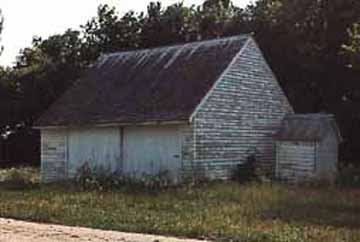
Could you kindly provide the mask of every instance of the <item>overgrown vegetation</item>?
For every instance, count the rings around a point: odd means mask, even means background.
[[[257,160],[255,155],[251,155],[249,156],[248,156],[245,163],[237,165],[237,167],[233,170],[232,179],[241,183],[243,183],[258,180],[260,178],[256,172],[256,160]]]
[[[285,186],[270,184],[251,183],[246,185],[230,182],[228,183],[210,183],[197,186],[188,186],[148,191],[138,187],[124,184],[113,189],[106,190],[84,190],[80,187],[73,184],[57,185],[27,186],[21,190],[0,186],[0,217],[4,217],[34,221],[125,231],[181,236],[182,237],[206,238],[218,241],[275,242],[310,242],[337,241],[355,242],[360,241],[360,189],[338,188],[333,186],[315,187],[307,187]],[[34,171],[32,177],[38,176],[35,170],[22,169],[20,173]],[[11,170],[1,171],[1,180],[4,174],[14,172]]]
[[[143,173],[144,174],[132,175],[126,175],[119,171],[111,171],[111,169],[107,169],[102,166],[92,166],[86,161],[77,171],[75,178],[73,182],[79,188],[84,191],[89,191],[96,190],[100,191],[109,190],[120,188],[124,186],[130,186],[139,189],[145,189],[149,191],[164,189],[177,185],[173,183],[168,170],[161,171],[157,174],[152,175]]]
[[[39,170],[35,168],[29,167],[24,167],[22,168],[18,168],[0,169],[0,185],[2,188],[19,189],[25,189],[37,186],[38,185],[40,181]]]
[[[355,167],[351,164],[350,164],[346,166],[342,165],[339,168],[339,173],[337,179],[337,184],[342,187],[360,187],[360,169]]]

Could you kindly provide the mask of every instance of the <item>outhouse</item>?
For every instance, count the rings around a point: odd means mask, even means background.
[[[341,140],[341,136],[337,125],[333,115],[325,114],[293,114],[285,117],[281,127],[276,136],[276,177],[281,180],[290,182],[327,181],[333,181],[337,173],[338,151],[338,147]]]

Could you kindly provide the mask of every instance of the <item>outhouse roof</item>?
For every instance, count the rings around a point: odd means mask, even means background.
[[[249,37],[247,34],[233,37],[189,43],[165,47],[108,54],[102,57],[87,71],[85,75],[56,102],[49,109],[38,121],[35,125],[39,127],[46,126],[59,126],[89,124],[124,123],[131,123],[155,121],[171,121],[188,120],[194,110],[231,62],[236,55],[242,49]]]
[[[292,114],[294,115],[289,115],[284,118],[282,125],[279,131],[277,132],[276,137],[278,140],[291,141],[320,141],[327,136],[329,132],[333,132],[338,139],[340,143],[342,140],[339,129],[336,123],[334,116],[330,114]]]

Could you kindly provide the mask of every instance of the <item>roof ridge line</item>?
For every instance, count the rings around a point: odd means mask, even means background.
[[[244,39],[252,37],[252,35],[250,34],[238,34],[240,35],[226,36],[218,38],[206,39],[197,41],[183,42],[176,43],[167,45],[163,45],[159,46],[144,48],[135,49],[119,51],[104,53],[100,56],[100,58],[104,58],[114,56],[116,56],[120,54],[128,54],[136,52],[143,52],[155,50],[159,50],[184,46],[194,44],[202,44],[208,42],[212,42],[224,40],[233,39]]]

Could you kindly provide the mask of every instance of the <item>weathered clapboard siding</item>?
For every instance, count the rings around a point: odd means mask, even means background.
[[[281,142],[277,142],[277,161],[276,168],[277,174],[276,174],[279,179],[284,180],[291,182],[297,182],[309,180],[315,177],[318,163],[317,158],[317,152],[318,142],[309,142],[283,141]]]
[[[194,134],[194,129],[192,124],[187,124],[189,125],[184,125],[180,127],[181,141],[181,150],[182,162],[181,166],[182,178],[184,180],[188,180],[192,179],[195,175],[194,174],[195,170],[194,165]]]
[[[67,136],[65,130],[42,130],[41,133],[41,180],[44,182],[50,182],[62,180],[67,177],[66,170],[67,148]]]
[[[231,65],[214,87],[210,94],[201,105],[193,120],[194,133],[193,137],[194,155],[192,165],[194,169],[203,171],[206,176],[213,179],[228,179],[235,165],[244,162],[253,150],[257,151],[261,167],[264,172],[271,173],[274,167],[275,155],[275,145],[273,137],[274,132],[279,128],[282,120],[285,115],[293,112],[284,94],[272,73],[259,49],[251,38],[243,51],[236,57]]]
[[[338,154],[338,146],[341,141],[341,136],[337,127],[333,116],[326,114],[296,114],[286,116],[280,129],[276,135],[277,139],[277,165],[276,173],[278,178],[295,182],[305,182],[309,181],[316,182],[322,181],[331,182],[336,178]]]

